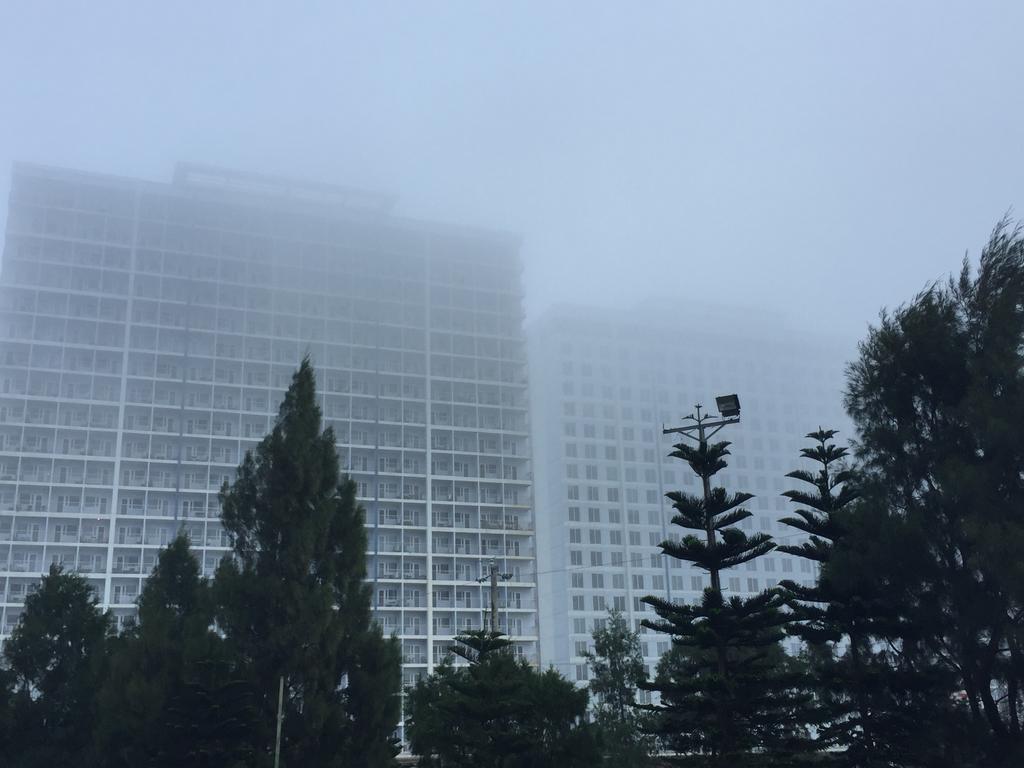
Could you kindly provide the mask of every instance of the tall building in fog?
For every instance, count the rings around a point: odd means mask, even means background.
[[[575,307],[554,308],[529,328],[542,660],[577,682],[588,679],[585,657],[596,623],[606,620],[608,609],[619,609],[638,630],[642,619],[657,617],[640,599],[649,594],[692,603],[709,582],[700,570],[661,555],[658,543],[683,531],[669,523],[674,512],[663,494],[674,489],[700,494],[699,481],[683,462],[667,457],[679,436],[662,436],[662,426],[678,426],[697,402],[713,408],[715,395],[739,393],[742,407],[741,422],[715,437],[733,442],[730,466],[716,477],[732,491],[744,490],[757,495],[747,506],[754,514],[742,526],[793,542],[793,530],[776,522],[790,505],[779,493],[795,486],[784,474],[800,465],[798,451],[808,443],[802,436],[820,426],[838,428],[848,437],[847,419],[841,408],[842,362],[851,345],[835,344],[787,329],[776,318],[709,310],[690,314],[666,303],[629,312]],[[807,562],[775,552],[722,576],[726,591],[747,596],[788,578],[810,582],[814,576]],[[669,636],[643,629],[641,637],[646,664],[651,672],[669,645]]]
[[[41,574],[54,562],[84,574],[123,624],[160,550],[183,526],[209,575],[230,543],[220,525],[217,490],[271,426],[284,390],[304,354],[316,364],[324,420],[335,429],[342,465],[357,482],[369,529],[368,572],[377,622],[402,637],[407,683],[442,659],[457,630],[482,627],[490,589],[477,581],[492,559],[513,578],[501,584],[500,619],[522,654],[536,658],[537,634],[533,523],[527,426],[527,388],[517,241],[503,235],[407,220],[394,214],[387,197],[346,189],[181,165],[170,185],[23,165],[14,167],[0,289],[0,635],[8,635]]]

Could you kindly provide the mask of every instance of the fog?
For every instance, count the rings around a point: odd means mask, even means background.
[[[1024,211],[1024,112],[1019,45],[1024,6],[1017,2],[787,3],[261,3],[7,3],[0,11],[0,188],[7,194],[10,164],[20,160],[168,181],[175,161],[184,160],[383,190],[397,194],[402,214],[509,230],[522,236],[528,318],[561,301],[625,307],[653,296],[668,303],[684,298],[783,312],[792,322],[849,339],[859,338],[883,305],[896,305],[979,249],[996,220],[1009,210]]]

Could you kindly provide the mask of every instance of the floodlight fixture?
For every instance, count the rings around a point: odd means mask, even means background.
[[[721,416],[728,418],[739,417],[740,413],[740,402],[737,394],[730,394],[716,397],[716,405]]]

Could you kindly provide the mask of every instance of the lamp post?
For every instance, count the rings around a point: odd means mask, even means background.
[[[695,405],[695,413],[684,417],[683,421],[691,421],[694,423],[672,428],[663,428],[662,434],[680,434],[697,442],[702,453],[706,451],[709,439],[727,425],[740,423],[740,402],[737,394],[718,396],[714,399],[720,415],[714,416],[708,413],[702,413],[703,406],[699,403]],[[709,546],[715,546],[716,537],[711,516],[708,517],[706,533]],[[709,478],[702,475],[704,504],[710,501],[711,490]],[[717,570],[712,570],[711,574],[712,588],[721,594],[721,579]]]

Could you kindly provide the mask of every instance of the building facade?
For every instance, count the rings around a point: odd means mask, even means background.
[[[508,236],[406,220],[394,214],[390,200],[377,194],[182,165],[171,183],[157,183],[22,165],[14,168],[0,287],[0,637],[9,634],[42,573],[54,562],[85,575],[121,624],[129,615],[161,548],[184,528],[208,576],[228,550],[228,536],[219,523],[218,489],[272,425],[281,397],[302,357],[308,353],[316,366],[324,422],[334,428],[343,467],[357,483],[369,530],[368,570],[377,622],[402,638],[407,684],[442,660],[457,631],[483,627],[490,587],[477,581],[493,561],[512,577],[500,586],[500,620],[521,653],[536,659],[538,633],[527,416],[526,354],[522,320],[518,242]]]
[[[530,348],[542,660],[575,681],[587,681],[588,669],[584,654],[592,645],[591,632],[617,608],[639,632],[649,676],[669,646],[669,636],[641,628],[641,619],[657,617],[640,599],[651,594],[679,602],[698,600],[709,579],[699,570],[660,554],[658,543],[683,531],[670,523],[673,511],[664,494],[674,489],[700,494],[700,483],[685,463],[668,456],[679,435],[662,435],[662,428],[680,426],[697,402],[713,408],[715,395],[738,393],[742,407],[741,422],[715,436],[733,442],[730,466],[716,477],[731,491],[746,491],[757,495],[746,506],[754,515],[741,526],[794,544],[793,528],[777,523],[790,506],[780,493],[796,485],[784,474],[800,466],[799,450],[808,444],[803,436],[819,427],[836,428],[849,438],[848,420],[841,408],[842,361],[853,345],[836,345],[784,327],[777,318],[709,309],[690,313],[652,305],[629,312],[577,307],[556,307],[529,327]],[[807,561],[775,552],[722,576],[726,591],[748,596],[787,578],[810,583],[815,576]]]

